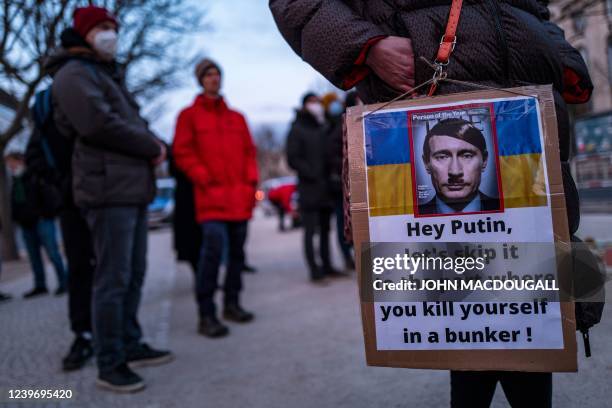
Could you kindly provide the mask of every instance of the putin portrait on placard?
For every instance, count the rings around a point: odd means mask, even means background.
[[[427,202],[418,205],[418,215],[434,215],[496,211],[500,209],[500,199],[485,195],[480,189],[482,176],[486,169],[490,158],[485,138],[482,132],[469,121],[459,118],[441,119],[427,134],[424,140],[422,157],[425,169],[431,178],[431,183],[435,191],[435,196]]]

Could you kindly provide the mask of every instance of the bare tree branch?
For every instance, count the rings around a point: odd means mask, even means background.
[[[28,116],[28,107],[32,97],[44,82],[43,61],[56,46],[60,32],[70,26],[74,8],[94,4],[112,9],[120,21],[120,54],[118,59],[127,72],[127,84],[141,100],[150,100],[161,92],[179,84],[186,68],[190,68],[195,56],[184,50],[189,50],[188,42],[192,35],[209,28],[203,23],[204,13],[196,11],[184,0],[104,0],[100,1],[82,0],[4,0],[0,9],[0,87],[18,102],[18,108],[9,126],[0,133],[0,150],[19,132]]]

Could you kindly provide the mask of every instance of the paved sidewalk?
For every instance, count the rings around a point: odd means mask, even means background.
[[[249,262],[258,268],[258,273],[245,275],[244,306],[258,313],[256,321],[243,327],[232,323],[229,338],[212,340],[198,336],[196,310],[192,292],[192,274],[185,264],[176,265],[171,247],[171,235],[166,229],[150,233],[149,268],[141,312],[141,321],[147,340],[157,347],[170,347],[178,357],[170,365],[139,369],[147,383],[147,389],[141,394],[117,395],[99,390],[93,385],[96,373],[92,363],[80,372],[65,374],[60,371],[60,362],[72,339],[68,328],[66,298],[48,296],[31,300],[15,299],[0,306],[0,388],[58,388],[74,390],[73,402],[41,404],[24,404],[11,406],[128,407],[292,408],[335,407],[447,407],[449,403],[449,374],[443,371],[372,368],[365,365],[356,283],[354,279],[335,280],[329,287],[314,287],[308,282],[301,256],[300,231],[278,234],[275,219],[257,218],[250,226],[248,250]],[[610,378],[612,374],[612,309],[606,305],[605,321],[592,331],[593,358],[585,359],[579,342],[580,373],[576,374],[557,374],[554,383],[555,407],[610,407]],[[9,274],[0,284],[1,289],[19,295],[30,287],[32,276],[25,272]],[[493,407],[508,406],[499,386]],[[6,264],[12,269],[18,264]],[[49,283],[54,282],[50,272]]]

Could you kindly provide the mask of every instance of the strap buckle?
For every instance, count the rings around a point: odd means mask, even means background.
[[[455,34],[452,38],[452,41],[445,41],[446,37],[446,35],[443,35],[441,39],[439,44],[442,45],[445,43],[451,43],[452,45],[451,51],[454,51],[457,43],[457,37]]]
[[[445,56],[441,57],[441,52],[442,48],[441,47],[439,51],[435,61],[435,64],[443,66],[447,66],[449,63],[450,59],[450,55],[455,49],[457,42],[457,36],[452,36],[452,41],[446,41],[447,36],[443,35],[440,41],[440,46],[447,44],[451,44],[451,48],[450,50]],[[439,57],[440,58],[443,58],[447,60],[445,61],[440,61]]]
[[[434,74],[431,81],[431,86],[427,96],[433,96],[438,87],[439,83],[447,78],[448,74],[445,70],[445,66],[448,65],[448,62],[444,63],[435,62],[433,65],[434,70]]]
[[[447,73],[444,68],[447,64],[448,66],[448,62],[444,63],[435,62],[434,65],[434,73],[432,78],[433,82],[437,85],[438,82],[446,79],[448,74]]]

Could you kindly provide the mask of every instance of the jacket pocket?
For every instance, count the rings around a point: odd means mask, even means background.
[[[116,163],[105,163],[106,174],[105,172],[104,187],[105,203],[112,204],[130,204],[137,205],[148,204],[153,198],[154,194],[154,190],[152,170],[146,162],[143,161],[137,164]]]
[[[225,210],[227,207],[228,198],[226,189],[221,185],[210,184],[203,187],[197,186],[196,198],[197,202],[198,212],[202,212],[213,211],[217,212]]]

